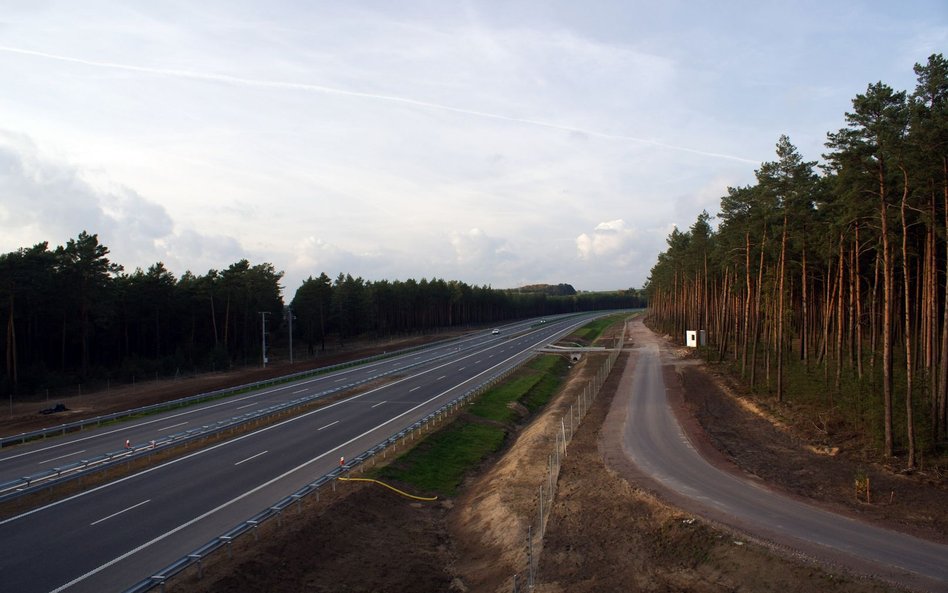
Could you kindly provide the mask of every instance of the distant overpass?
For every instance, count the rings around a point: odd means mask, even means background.
[[[582,346],[578,344],[562,345],[553,344],[537,349],[538,352],[561,354],[569,354],[572,362],[578,362],[584,352],[605,352],[613,350],[602,346]]]

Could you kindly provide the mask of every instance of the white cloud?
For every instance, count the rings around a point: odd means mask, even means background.
[[[0,220],[3,231],[0,238],[4,248],[10,251],[56,237],[74,237],[84,230],[95,233],[115,224],[117,220],[105,213],[101,205],[101,196],[84,181],[73,166],[48,160],[27,136],[0,130],[0,195],[3,199]]]
[[[514,258],[506,241],[489,236],[479,228],[474,228],[464,232],[452,232],[450,241],[454,251],[455,263],[463,269],[472,269],[480,272],[493,268],[502,267],[511,262]]]
[[[244,257],[244,251],[237,240],[230,237],[206,235],[189,229],[177,230],[164,206],[146,198],[130,188],[111,182],[106,176],[63,161],[62,157],[45,153],[27,136],[0,130],[0,221],[0,249],[7,252],[44,241],[49,242],[51,248],[63,244],[83,231],[99,235],[99,242],[110,249],[110,261],[123,265],[129,271],[161,261],[178,276],[186,270],[201,274],[212,268],[220,269]]]
[[[892,57],[894,48],[938,47],[946,29],[941,3],[923,0],[909,12],[881,5],[858,10],[815,1],[745,12],[728,6],[693,7],[674,2],[640,6],[612,0],[600,2],[433,3],[407,0],[398,4],[178,2],[173,9],[138,0],[115,4],[91,0],[83,3],[22,3],[1,25],[0,79],[17,81],[0,93],[4,125],[16,129],[0,138],[0,249],[15,249],[43,239],[58,244],[87,228],[112,248],[114,260],[132,269],[162,260],[175,273],[225,267],[243,257],[285,270],[288,298],[308,274],[346,272],[369,279],[439,277],[502,287],[539,282],[568,282],[585,291],[641,285],[663,244],[669,221],[687,229],[703,208],[714,214],[728,185],[747,184],[760,161],[771,159],[779,134],[789,133],[809,161],[818,158],[826,131],[841,127],[849,99],[875,79],[905,89],[914,85],[911,64],[928,56]],[[888,44],[875,44],[863,31],[886,29]]]
[[[598,224],[591,234],[583,233],[576,238],[576,245],[579,258],[588,262],[602,258],[618,259],[620,261],[624,261],[633,253],[636,236],[634,229],[628,227],[622,218]]]

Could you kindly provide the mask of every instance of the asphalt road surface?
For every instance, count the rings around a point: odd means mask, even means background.
[[[122,591],[335,468],[341,455],[351,459],[495,374],[533,355],[534,351],[585,324],[591,317],[583,316],[504,331],[481,340],[469,348],[456,347],[455,353],[404,373],[377,388],[169,462],[56,503],[0,521],[0,591],[23,593],[54,591]]]
[[[309,395],[345,387],[378,377],[387,377],[403,372],[407,373],[429,361],[436,361],[447,355],[480,347],[530,328],[531,322],[504,325],[502,332],[496,336],[485,331],[385,359],[277,386],[149,416],[143,419],[126,421],[106,427],[69,434],[59,437],[30,442],[0,450],[0,484],[7,483],[22,477],[35,475],[76,461],[92,459],[105,454],[122,452],[127,440],[132,446],[147,447],[151,441],[253,412]]]
[[[923,590],[948,592],[948,546],[942,545],[864,523],[809,505],[711,465],[694,448],[678,423],[667,400],[665,378],[670,369],[664,366],[658,340],[652,333],[637,328],[635,341],[637,351],[626,371],[615,404],[624,407],[623,449],[628,458],[680,506],[763,539],[789,548],[812,558],[848,567],[860,573],[877,576]]]

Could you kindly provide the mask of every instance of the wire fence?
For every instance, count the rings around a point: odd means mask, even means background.
[[[625,335],[624,330],[615,347],[570,407],[568,413],[561,418],[553,435],[553,451],[548,455],[546,479],[538,485],[536,520],[528,525],[526,544],[527,565],[524,571],[513,575],[512,593],[521,593],[532,590],[536,586],[540,554],[548,520],[554,499],[562,460],[567,454],[567,447],[598,395],[603,385],[611,372],[624,345]]]
[[[248,534],[254,535],[254,542],[258,540],[260,526],[276,518],[277,528],[282,528],[284,521],[288,516],[287,511],[295,509],[297,518],[302,516],[304,501],[319,501],[320,490],[328,486],[335,492],[337,478],[346,476],[353,471],[362,471],[370,461],[373,465],[387,456],[388,452],[397,452],[399,444],[406,445],[422,433],[430,431],[454,417],[477,397],[500,383],[531,360],[535,355],[526,357],[513,366],[501,372],[449,402],[403,430],[379,443],[363,453],[257,513],[256,515],[178,559],[149,577],[127,589],[122,593],[143,593],[157,588],[162,592],[173,579],[182,577],[188,568],[194,567],[199,578],[203,578],[204,562],[217,551],[226,550],[232,558],[232,546],[235,540]]]

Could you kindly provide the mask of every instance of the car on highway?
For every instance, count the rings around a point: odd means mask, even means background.
[[[493,329],[491,333],[494,335],[496,335],[500,333],[500,330],[496,328],[494,329]]]

